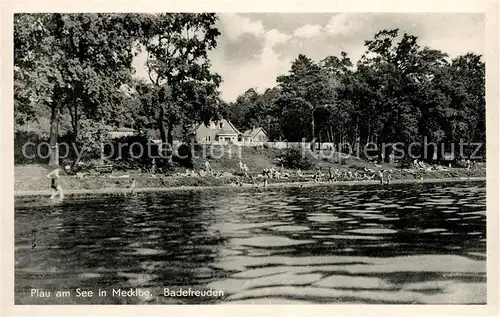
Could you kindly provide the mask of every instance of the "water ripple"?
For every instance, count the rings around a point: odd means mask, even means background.
[[[212,288],[224,291],[224,298],[167,298],[162,296],[98,299],[100,304],[242,303],[418,303],[425,304],[450,303],[473,304],[486,302],[486,196],[484,184],[424,184],[420,185],[397,185],[381,188],[374,186],[291,188],[245,191],[218,190],[153,193],[140,193],[135,197],[104,197],[70,198],[59,205],[47,205],[45,198],[15,198],[15,303],[81,303],[76,298],[38,301],[30,298],[29,290],[36,287],[55,290],[63,286],[70,289],[79,287],[96,288],[142,287],[160,294],[164,286]]]

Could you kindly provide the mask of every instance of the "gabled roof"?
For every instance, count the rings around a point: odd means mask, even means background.
[[[111,132],[136,132],[136,130],[131,128],[123,127],[115,128],[117,127],[110,126],[106,126],[106,129]]]
[[[266,136],[267,136],[266,132],[260,127],[252,129],[250,129],[245,131],[243,134],[244,137],[256,137],[261,130]]]
[[[241,132],[237,129],[236,128],[230,121],[226,119],[222,119],[221,121],[223,122],[225,121],[237,134],[241,134]]]
[[[218,135],[238,135],[239,133],[233,130],[225,129],[221,130],[219,130],[217,134]]]
[[[136,130],[135,129],[123,127],[124,128],[120,128],[116,129],[116,131],[121,132],[136,132]]]
[[[228,120],[223,118],[223,119],[217,121],[213,121],[211,122],[216,124],[216,128],[213,130],[218,130],[219,132],[217,133],[228,134],[241,134],[241,132]],[[229,129],[226,128],[220,129],[218,124],[220,123],[221,121],[223,124],[223,126],[228,126],[231,128]],[[195,127],[198,129],[205,123],[202,123]]]

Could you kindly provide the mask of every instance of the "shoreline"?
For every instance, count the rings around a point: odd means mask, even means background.
[[[251,184],[244,184],[240,186],[232,184],[208,186],[184,186],[162,187],[149,187],[135,188],[134,193],[155,192],[188,191],[199,190],[222,189],[261,189],[284,188],[324,187],[343,186],[355,186],[380,185],[380,181],[364,180],[359,181],[340,181],[331,183],[327,182],[314,182],[310,181],[298,182],[289,182],[271,183],[266,187],[256,187]],[[451,183],[474,182],[481,182],[486,181],[486,177],[456,177],[454,178],[431,178],[422,180],[414,179],[400,179],[391,181],[390,185],[407,184]],[[130,188],[100,188],[98,189],[88,189],[64,190],[64,196],[85,195],[128,194],[132,193]],[[38,190],[36,191],[14,191],[14,197],[50,196],[53,190]],[[384,184],[383,186],[388,186]]]

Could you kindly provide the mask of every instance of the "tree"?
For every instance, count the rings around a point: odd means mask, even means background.
[[[278,87],[269,88],[262,94],[258,93],[253,87],[249,89],[238,97],[235,102],[229,103],[225,105],[224,114],[231,122],[244,131],[256,127],[261,127],[266,131],[269,139],[273,139],[273,137],[279,137],[281,133],[279,127],[280,115],[275,108],[276,101],[280,94]]]
[[[308,105],[310,114],[305,117],[310,118],[310,123],[311,129],[310,138],[314,141],[316,129],[314,112],[317,108],[327,103],[331,96],[332,92],[329,88],[327,79],[322,71],[321,67],[301,53],[296,60],[292,64],[291,69],[289,74],[280,76],[276,79],[279,85],[281,95],[279,104],[282,106],[282,111],[286,111],[287,104],[287,100],[294,100],[294,105],[297,105],[298,100],[302,100],[299,103],[303,105]]]
[[[221,34],[214,25],[217,20],[216,15],[211,13],[169,13],[165,14],[146,15],[148,28],[145,38],[141,41],[148,55],[147,65],[150,82],[153,86],[152,93],[156,95],[157,109],[154,113],[163,143],[172,145],[173,139],[172,133],[175,125],[177,125],[194,113],[198,114],[195,119],[204,120],[215,112],[212,108],[217,108],[217,94],[216,90],[221,80],[219,75],[210,72],[210,62],[207,53],[217,46],[217,37]],[[199,92],[203,90],[212,94],[201,101]],[[193,106],[186,110],[186,105],[193,101]],[[201,85],[194,90],[193,85]]]
[[[351,96],[346,88],[349,84],[352,76],[352,63],[346,52],[341,52],[341,57],[333,56],[329,56],[319,62],[327,82],[327,88],[330,92],[327,102],[328,107],[323,107],[319,109],[320,118],[322,119],[319,123],[319,131],[321,140],[321,132],[325,130],[325,139],[329,139],[331,143],[336,141],[342,143],[347,142],[349,126],[356,126],[355,133],[357,137],[359,126],[359,116],[354,110]]]
[[[365,114],[361,131],[366,137],[366,141],[377,139],[378,143],[387,143],[402,142],[407,145],[414,141],[448,142],[448,144],[457,143],[462,138],[469,140],[474,139],[477,124],[483,121],[484,115],[484,77],[483,66],[480,57],[473,54],[458,57],[449,64],[446,53],[426,47],[422,48],[418,45],[418,38],[405,33],[398,42],[398,29],[393,30],[382,30],[376,34],[373,40],[366,41],[367,53],[358,63],[357,71],[353,75],[353,79],[346,89],[351,92],[356,102],[357,112]],[[482,127],[478,131],[485,131]],[[433,159],[429,155],[426,159]]]
[[[16,85],[28,87],[25,92],[18,91],[16,95],[16,111],[30,115],[35,107],[46,106],[51,110],[50,144],[52,148],[49,164],[59,165],[57,141],[59,133],[59,121],[61,113],[67,108],[72,120],[74,138],[77,138],[79,119],[89,119],[106,120],[113,116],[110,106],[116,104],[119,86],[130,79],[133,53],[133,44],[141,33],[142,24],[137,15],[131,14],[57,14],[16,14],[14,21],[14,62],[18,80]]]
[[[180,88],[183,93],[180,103],[183,111],[179,113],[179,118],[182,124],[182,129],[181,136],[184,142],[190,142],[193,138],[194,131],[193,126],[200,123],[203,123],[207,125],[214,119],[220,119],[220,106],[221,102],[218,89],[219,83],[218,77],[211,82],[207,81],[204,82],[195,80],[190,80],[183,82]]]
[[[376,140],[378,144],[402,142],[407,144],[419,140],[419,123],[421,119],[421,101],[418,96],[422,88],[421,79],[430,74],[425,72],[428,64],[423,63],[425,55],[417,44],[417,37],[405,33],[399,42],[395,42],[398,35],[398,29],[377,31],[373,40],[365,41],[367,52],[358,63],[353,89],[359,109],[358,113],[367,114],[361,124],[365,127],[360,133],[366,138],[366,142]],[[380,151],[379,155],[383,158],[385,154]]]
[[[280,113],[280,128],[285,140],[292,142],[300,142],[305,138],[307,138],[310,134],[311,112],[312,106],[305,98],[285,96],[286,97],[279,97],[276,101],[276,105]]]
[[[229,120],[238,127],[243,130],[250,129],[252,125],[249,121],[249,119],[255,119],[254,116],[258,114],[254,113],[250,113],[257,103],[259,98],[259,94],[254,88],[250,88],[242,94],[238,96],[235,102],[228,104],[227,115]]]
[[[440,127],[446,140],[451,143],[460,143],[461,139],[468,143],[478,142],[484,145],[486,140],[485,125],[485,66],[479,55],[469,53],[453,59],[440,76],[436,80],[436,85],[442,94],[446,96],[447,103],[437,108],[437,113],[441,121]],[[465,155],[470,155],[470,153],[462,153]],[[485,149],[483,145],[482,155]]]

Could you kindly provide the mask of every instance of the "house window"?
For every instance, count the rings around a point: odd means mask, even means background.
[[[220,123],[219,125],[221,130],[222,128],[223,130],[223,123]]]

